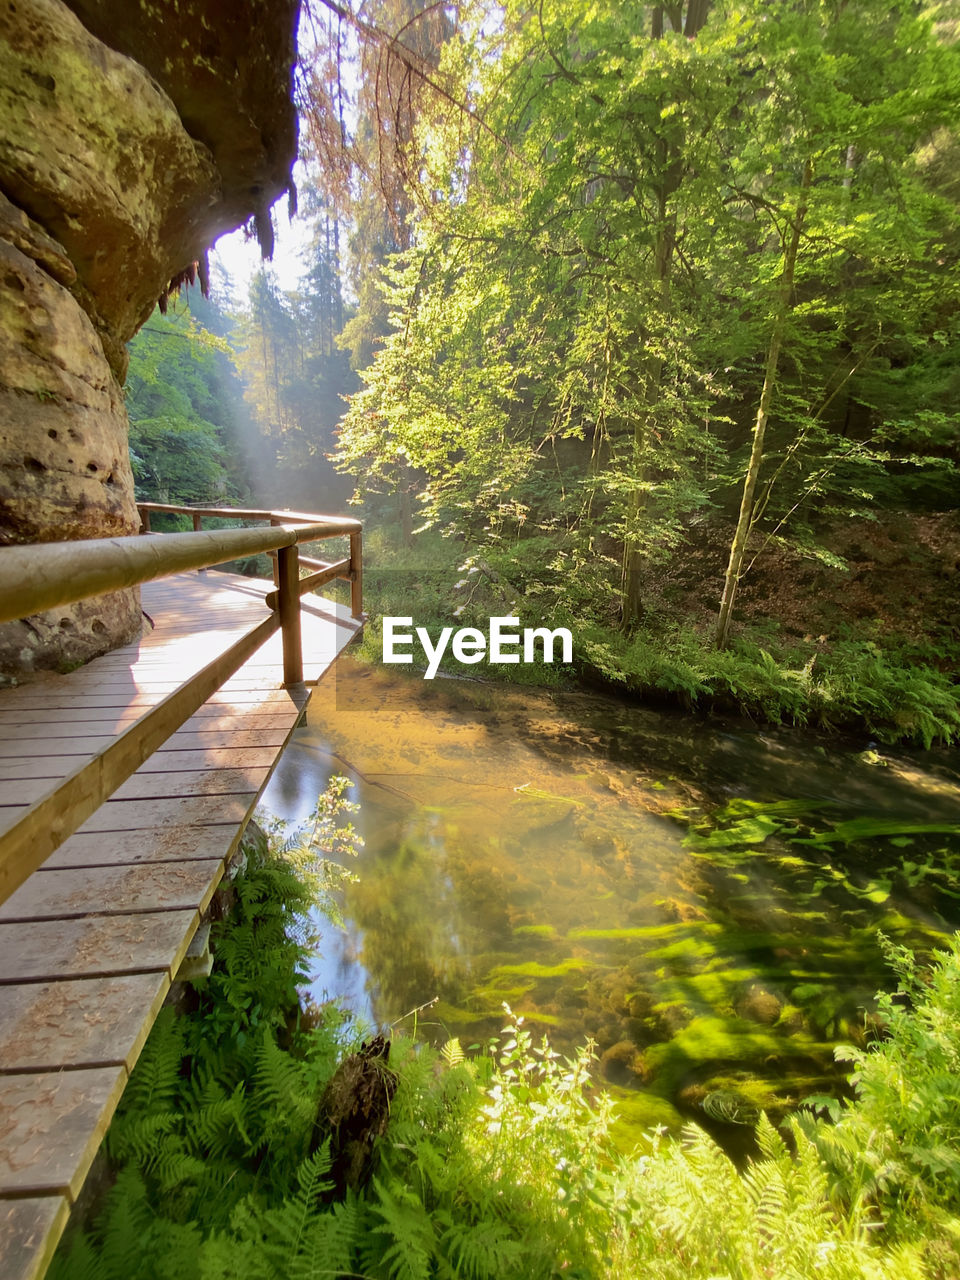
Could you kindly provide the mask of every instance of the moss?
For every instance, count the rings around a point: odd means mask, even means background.
[[[784,1038],[783,1033],[736,1017],[727,1019],[714,1016],[695,1017],[670,1040],[647,1048],[644,1058],[654,1078],[657,1092],[672,1097],[684,1077],[698,1066],[714,1062],[765,1063],[769,1060],[777,1061],[790,1055],[829,1059],[832,1055],[831,1046],[817,1041],[800,1031]]]
[[[489,979],[495,983],[498,978],[516,976],[538,979],[561,977],[595,967],[592,962],[582,958],[573,957],[554,965],[546,965],[533,961],[498,966],[489,973]]]
[[[551,939],[557,937],[557,931],[555,927],[551,925],[544,924],[542,925],[529,925],[515,926],[513,930],[514,935],[518,937],[524,936],[547,939]]]
[[[634,1152],[637,1147],[649,1149],[651,1134],[658,1129],[665,1129],[677,1134],[685,1121],[675,1106],[665,1098],[649,1091],[608,1085],[607,1090],[615,1099],[615,1116],[612,1134],[617,1147],[626,1154]]]

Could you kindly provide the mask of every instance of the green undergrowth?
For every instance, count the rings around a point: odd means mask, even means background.
[[[823,729],[864,729],[883,742],[906,741],[928,746],[960,740],[960,686],[941,671],[895,648],[883,649],[873,640],[845,639],[826,644],[779,641],[775,634],[740,635],[722,652],[691,627],[641,631],[630,638],[590,628],[581,635],[581,652],[585,662],[605,679],[640,695],[666,695],[691,708],[734,710],[762,721],[812,726]]]
[[[305,858],[284,856],[275,840],[272,852],[252,848],[228,917],[219,925],[214,973],[198,982],[184,1012],[164,1010],[150,1035],[105,1142],[112,1184],[95,1215],[69,1232],[52,1263],[50,1280],[299,1280],[339,1277],[534,1280],[538,1277],[758,1278],[950,1277],[960,1266],[960,936],[922,973],[902,948],[887,947],[905,996],[879,998],[889,1035],[867,1051],[841,1050],[854,1067],[855,1102],[824,1098],[778,1131],[754,1109],[758,1157],[741,1170],[701,1131],[690,1126],[679,1141],[649,1130],[627,1155],[618,1150],[611,1128],[614,1100],[595,1089],[592,1049],[563,1059],[508,1011],[500,1036],[474,1057],[453,1040],[440,1050],[395,1035],[388,1055],[344,1108],[342,1094],[362,1060],[356,1031],[335,1006],[303,1013],[297,997],[310,947],[304,924],[316,891],[293,864]],[[380,1085],[389,1110],[376,1121],[371,1101]],[[658,1108],[630,1107],[637,1120],[657,1124]]]

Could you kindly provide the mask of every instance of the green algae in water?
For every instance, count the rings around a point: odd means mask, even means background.
[[[344,889],[345,942],[322,940],[334,958],[328,995],[350,965],[362,964],[371,1021],[386,1023],[438,996],[425,1034],[481,1041],[498,1028],[504,1003],[551,1030],[551,1039],[563,1053],[592,1035],[600,1053],[630,1041],[643,1060],[643,1089],[626,1089],[609,1080],[620,1106],[624,1134],[699,1116],[736,1127],[736,1106],[790,1106],[806,1093],[832,1089],[838,1079],[830,1036],[854,1033],[874,990],[890,983],[876,940],[876,929],[922,950],[937,944],[957,923],[960,852],[948,838],[960,831],[944,812],[956,798],[917,790],[892,776],[782,734],[767,763],[762,739],[584,696],[495,689],[463,700],[454,680],[435,690],[373,670],[323,709],[323,685],[311,702],[308,761],[337,756],[335,772],[355,771],[363,810],[356,821],[367,843],[356,864],[360,882]],[[402,778],[402,795],[366,783],[364,778]],[[910,839],[910,858],[891,857],[897,839]],[[736,795],[750,777],[764,800]],[[317,776],[308,787],[314,797],[326,780]]]
[[[572,928],[566,936],[573,940],[622,941],[649,941],[674,936],[688,927],[678,924],[666,924],[668,925],[619,928]]]
[[[492,979],[515,976],[542,979],[563,977],[573,973],[581,973],[590,966],[590,962],[580,958],[570,958],[553,965],[546,965],[536,962],[501,965],[492,970],[488,976]]]
[[[629,1155],[638,1150],[649,1149],[651,1134],[659,1130],[679,1131],[684,1122],[684,1118],[676,1107],[667,1099],[648,1090],[633,1090],[607,1085],[615,1100],[615,1140],[620,1150]]]
[[[909,835],[945,834],[960,835],[960,825],[953,823],[936,824],[932,823],[906,823],[895,820],[859,818],[838,823],[831,831],[821,832],[806,838],[793,837],[794,843],[813,845],[839,843],[848,844],[856,841],[876,839],[882,837],[889,839]]]

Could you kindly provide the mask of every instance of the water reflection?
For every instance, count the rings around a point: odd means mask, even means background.
[[[505,1001],[563,1046],[595,1037],[607,1083],[620,1089],[637,1124],[677,1121],[677,1110],[730,1123],[757,1106],[786,1106],[837,1081],[831,1046],[837,1038],[863,1038],[863,1012],[886,977],[875,930],[922,949],[960,922],[960,840],[955,832],[915,833],[850,844],[811,845],[802,841],[859,816],[922,824],[957,822],[958,779],[950,757],[866,756],[821,746],[796,734],[729,729],[596,697],[447,681],[425,683],[341,660],[311,701],[308,727],[296,732],[265,798],[265,807],[293,821],[304,819],[333,773],[352,778],[365,847],[343,900],[345,931],[326,929],[312,989],[317,999],[337,996],[371,1023],[390,1023],[436,997],[428,1032],[479,1042],[500,1028]],[[737,799],[775,807],[737,810]],[[708,818],[726,804],[727,826]]]

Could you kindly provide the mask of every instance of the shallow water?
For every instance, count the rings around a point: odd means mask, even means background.
[[[437,1039],[481,1043],[502,1028],[504,1002],[563,1049],[594,1037],[604,1082],[618,1094],[625,1135],[693,1116],[727,1141],[763,1107],[778,1112],[843,1082],[832,1051],[837,1040],[866,1041],[874,991],[895,982],[881,955],[877,932],[925,952],[960,925],[960,789],[955,757],[826,747],[801,734],[725,726],[636,707],[607,697],[447,680],[426,682],[341,659],[310,702],[308,726],[296,732],[265,797],[264,808],[293,822],[304,820],[332,774],[350,777],[361,808],[353,820],[366,841],[343,897],[344,931],[326,926],[311,992],[317,1000],[338,997],[369,1023],[413,1025]]]

